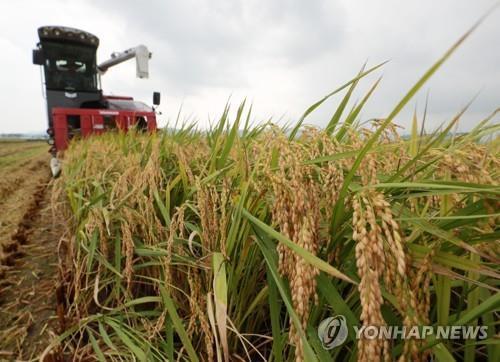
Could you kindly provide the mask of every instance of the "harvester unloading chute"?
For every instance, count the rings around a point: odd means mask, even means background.
[[[122,52],[115,52],[111,54],[111,58],[105,61],[98,65],[98,69],[101,74],[105,73],[109,68],[116,65],[135,57],[136,61],[136,76],[139,78],[148,78],[149,74],[148,67],[149,60],[152,54],[145,45],[139,45],[139,46],[132,48],[126,50]]]

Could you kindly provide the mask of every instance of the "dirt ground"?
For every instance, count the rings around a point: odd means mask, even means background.
[[[50,204],[51,177],[48,165],[49,157],[47,144],[39,142],[0,142],[0,361],[21,361],[34,360],[42,351],[58,331],[55,296],[58,268],[57,246],[60,235],[61,226],[52,215]]]

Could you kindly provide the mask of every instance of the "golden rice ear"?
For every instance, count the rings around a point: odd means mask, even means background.
[[[286,237],[302,248],[316,255],[319,249],[320,241],[319,235],[320,213],[320,197],[321,189],[313,167],[303,164],[310,153],[309,147],[304,147],[296,141],[288,141],[285,137],[280,136],[269,142],[270,149],[279,149],[279,155],[265,172],[266,178],[262,181],[267,184],[275,205],[272,211],[273,222]],[[279,259],[278,267],[280,274],[289,281],[293,306],[305,330],[312,305],[317,303],[316,280],[319,270],[307,262],[284,245],[279,244],[277,248]],[[295,345],[295,356],[297,361],[304,360],[304,349],[301,338],[293,323],[290,322],[289,340],[291,344]],[[309,141],[315,137],[315,132],[311,130],[301,138]],[[261,185],[260,189],[264,189],[265,185]]]

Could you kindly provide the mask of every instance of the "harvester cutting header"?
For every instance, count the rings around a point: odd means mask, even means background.
[[[51,166],[53,174],[57,174],[61,171],[56,155],[67,147],[69,140],[75,137],[86,137],[92,134],[99,134],[111,129],[128,130],[131,126],[143,130],[155,131],[157,127],[155,109],[128,96],[107,96],[103,94],[99,77],[110,68],[130,59],[136,58],[136,74],[138,78],[149,78],[148,62],[152,55],[146,46],[142,45],[120,52],[112,53],[111,58],[98,65],[96,55],[100,40],[93,34],[73,28],[58,26],[45,26],[38,29],[39,42],[33,52],[33,63],[43,66],[43,76],[48,115],[48,130],[50,149],[52,155]],[[155,92],[153,96],[153,103],[156,107],[160,101],[160,94]]]

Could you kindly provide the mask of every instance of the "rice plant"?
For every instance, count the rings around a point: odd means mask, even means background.
[[[110,133],[73,143],[64,156],[64,173],[54,184],[53,209],[68,218],[68,229],[60,244],[61,335],[44,353],[57,350],[77,360],[328,361],[426,360],[431,357],[444,361],[500,358],[497,329],[500,298],[498,291],[499,266],[499,140],[495,137],[500,127],[490,122],[496,111],[468,133],[456,137],[450,132],[459,121],[463,110],[441,129],[429,134],[420,131],[415,117],[410,138],[400,136],[393,121],[403,107],[466,37],[461,38],[408,92],[387,117],[362,128],[357,118],[378,84],[378,80],[358,105],[346,112],[354,87],[379,66],[366,70],[309,108],[292,130],[268,123],[251,127],[251,108],[242,103],[231,121],[227,105],[219,121],[207,131],[198,131],[193,124],[161,131],[153,135]],[[350,326],[406,326],[487,325],[489,334],[483,340],[407,339],[358,339],[350,330],[347,342],[331,350],[324,349],[316,331],[322,319],[341,313]],[[325,129],[304,126],[305,118],[326,100],[344,90],[346,94]]]

